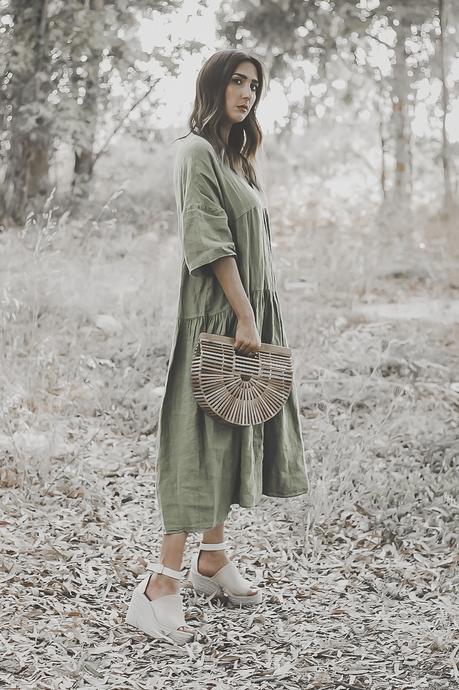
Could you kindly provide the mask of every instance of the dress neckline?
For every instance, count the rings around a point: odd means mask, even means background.
[[[228,164],[224,163],[221,164],[225,166],[225,168],[229,169],[234,176],[235,176],[247,186],[251,191],[256,193],[258,197],[262,197],[264,194],[262,190],[259,190],[251,185],[249,183],[245,177],[235,172]]]
[[[253,190],[255,188],[250,185],[245,176],[242,175],[234,171],[228,164],[224,164],[225,166],[229,168],[234,175],[235,175],[246,184],[249,188]]]
[[[217,156],[215,150],[208,140],[202,137],[194,132],[191,132],[192,135],[202,140],[206,141],[211,148],[221,166],[225,169],[229,170],[233,176],[237,177],[248,189],[255,193],[257,197],[261,202],[263,208],[266,208],[265,201],[265,194],[263,190],[259,190],[251,185],[244,176],[237,173],[227,163],[223,162],[219,156]]]

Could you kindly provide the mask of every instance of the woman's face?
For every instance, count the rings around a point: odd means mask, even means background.
[[[238,64],[234,70],[225,91],[225,115],[230,124],[241,122],[246,118],[256,99],[256,95],[258,87],[258,75],[255,65],[249,61],[245,61]],[[245,106],[245,110],[239,106]]]

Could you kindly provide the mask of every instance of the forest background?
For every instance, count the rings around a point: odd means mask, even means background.
[[[138,0],[0,0],[0,488],[2,497],[0,575],[6,593],[0,614],[3,650],[0,677],[7,688],[92,688],[226,687],[451,690],[458,686],[459,378],[459,296],[458,170],[459,160],[459,6],[452,0],[233,0]],[[175,137],[185,134],[198,68],[211,53],[226,46],[252,50],[268,68],[269,88],[258,114],[265,135],[259,163],[272,217],[274,258],[289,342],[293,349],[311,491],[307,496],[286,501],[265,498],[256,510],[234,509],[227,527],[234,554],[267,589],[263,608],[246,617],[221,605],[206,603],[185,590],[189,620],[205,626],[206,642],[185,652],[160,646],[125,628],[124,613],[133,583],[159,545],[160,524],[154,491],[157,422],[175,317],[180,261],[172,177]]]

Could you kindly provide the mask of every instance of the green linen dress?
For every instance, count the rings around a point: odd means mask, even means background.
[[[265,194],[254,188],[220,159],[210,143],[193,132],[177,144],[174,171],[174,182],[180,237],[183,254],[177,316],[158,425],[158,451],[156,467],[156,493],[164,533],[201,532],[225,521],[232,503],[249,508],[256,506],[262,496],[291,497],[309,492],[301,432],[296,384],[283,408],[269,422],[245,427],[229,427],[210,417],[199,407],[192,393],[190,375],[193,352],[201,331],[234,337],[238,320],[209,264],[220,257],[232,256],[236,259],[243,286],[253,308],[257,326],[262,342],[287,346],[272,261],[271,234]]]

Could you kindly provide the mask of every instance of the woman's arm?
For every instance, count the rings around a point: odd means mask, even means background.
[[[210,265],[228,300],[236,315],[238,322],[235,337],[235,341],[234,346],[237,351],[243,354],[248,354],[259,350],[261,343],[260,336],[258,332],[252,307],[242,284],[235,258],[231,256],[226,256],[213,261]]]

